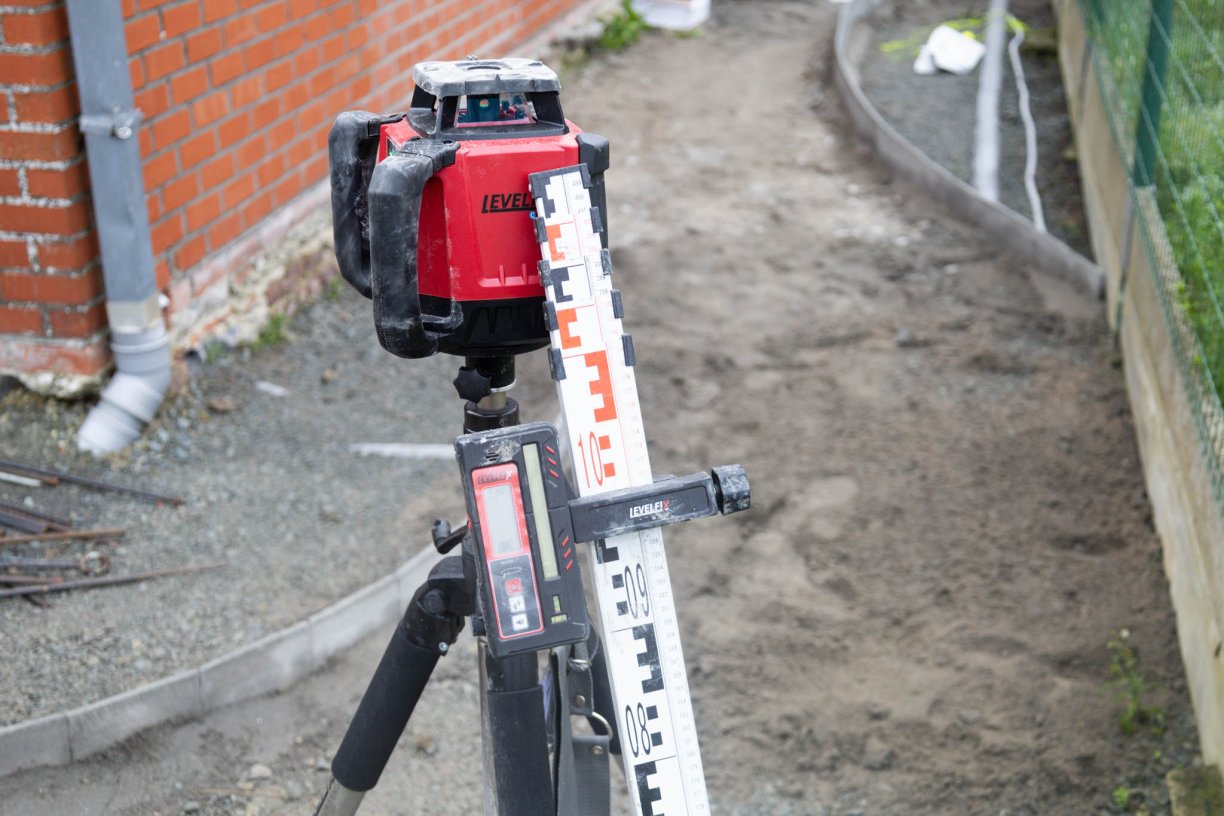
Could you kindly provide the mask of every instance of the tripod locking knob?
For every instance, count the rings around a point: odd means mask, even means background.
[[[477,366],[465,366],[460,368],[458,376],[454,379],[453,383],[461,399],[477,402],[492,393],[492,377]]]
[[[468,532],[468,525],[466,521],[458,530],[452,530],[451,526],[446,520],[436,519],[433,523],[431,531],[434,546],[440,554],[446,554],[461,542]]]

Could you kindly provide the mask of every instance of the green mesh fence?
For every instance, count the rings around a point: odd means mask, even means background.
[[[1137,216],[1134,223],[1150,262],[1160,277],[1157,284],[1218,499],[1224,498],[1221,464],[1224,453],[1224,283],[1224,0],[1080,0],[1092,43],[1094,61],[1113,135],[1125,165],[1132,168],[1132,202]]]

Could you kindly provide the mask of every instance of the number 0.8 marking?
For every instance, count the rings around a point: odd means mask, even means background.
[[[652,738],[647,726],[647,716],[644,704],[639,702],[636,707],[636,717],[635,710],[627,704],[624,710],[626,727],[625,732],[632,753],[635,758],[642,754],[650,756],[653,746]]]

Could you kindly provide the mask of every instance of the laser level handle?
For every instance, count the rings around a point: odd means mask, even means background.
[[[438,351],[438,336],[426,329],[421,313],[418,283],[417,252],[421,203],[425,185],[436,172],[453,163],[458,147],[455,143],[416,141],[376,165],[371,176],[368,191],[371,287],[375,327],[381,346],[399,357],[418,358],[431,356]]]
[[[371,298],[370,252],[367,189],[377,160],[381,125],[400,116],[381,117],[366,111],[351,111],[339,114],[329,134],[328,144],[334,243],[338,265],[344,279],[366,298]]]

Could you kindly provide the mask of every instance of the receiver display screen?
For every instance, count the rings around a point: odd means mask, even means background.
[[[502,484],[483,490],[484,507],[487,523],[485,538],[491,546],[493,558],[518,553],[522,548],[513,492],[513,488],[508,484]]]

